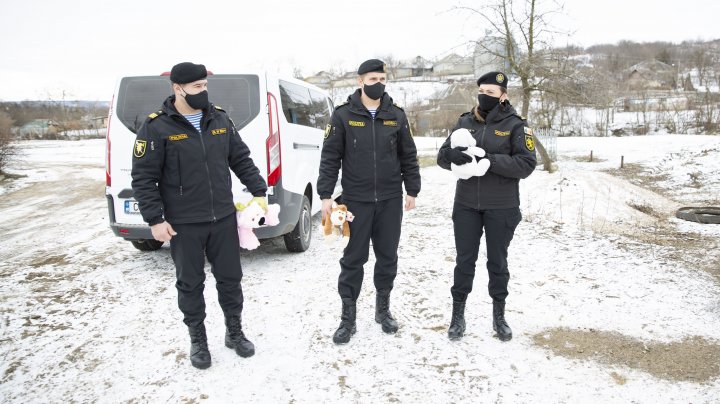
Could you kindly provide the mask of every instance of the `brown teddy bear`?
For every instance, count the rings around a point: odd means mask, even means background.
[[[329,219],[324,217],[322,218],[322,222],[326,244],[331,244],[334,240],[343,239],[343,244],[347,245],[350,235],[350,229],[349,224],[354,218],[353,214],[349,211],[347,209],[346,205],[333,203],[333,205]]]

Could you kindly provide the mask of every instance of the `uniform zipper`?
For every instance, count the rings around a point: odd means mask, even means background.
[[[209,167],[207,161],[207,152],[204,143],[202,131],[197,133],[199,133],[201,144],[203,151],[204,161],[209,184],[210,185],[211,209],[212,221],[215,222],[217,221],[214,210],[214,197],[213,193],[212,184]],[[200,125],[202,130],[203,122],[206,119],[202,119]]]
[[[372,124],[373,146],[373,151],[374,185],[374,199],[376,203],[378,201],[377,190],[377,166],[376,147],[375,122],[375,118],[373,115],[372,120]],[[377,116],[377,112],[376,110],[376,114]]]
[[[480,210],[480,181],[481,177],[477,177],[477,188],[476,186],[477,192],[477,202],[478,210]],[[480,143],[480,147],[484,149],[484,142],[485,132],[487,127],[487,123],[483,126],[483,130],[481,134]]]

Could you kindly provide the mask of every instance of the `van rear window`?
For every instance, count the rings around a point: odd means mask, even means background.
[[[145,76],[141,77],[125,77],[121,81],[116,103],[117,114],[124,125],[135,134],[149,114],[159,110],[167,97],[172,94],[171,84],[167,76]],[[256,117],[260,110],[259,80],[257,75],[213,75],[208,77],[208,88],[209,98],[212,103],[222,108],[229,114],[237,129],[240,130]]]

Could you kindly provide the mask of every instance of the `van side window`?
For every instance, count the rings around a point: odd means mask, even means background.
[[[330,111],[327,102],[326,97],[320,93],[309,89],[303,86],[281,80],[279,81],[281,100],[283,112],[287,121],[292,124],[296,124],[320,129],[324,129],[329,122],[330,116]]]

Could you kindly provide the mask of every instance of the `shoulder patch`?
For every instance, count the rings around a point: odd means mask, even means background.
[[[219,106],[215,105],[214,104],[214,108],[217,110],[219,110],[225,112],[223,108]]]
[[[136,140],[134,147],[133,155],[137,158],[141,158],[145,155],[147,143],[147,141],[143,140]]]
[[[526,127],[524,128],[525,132],[525,136],[524,134],[525,140],[525,145],[528,151],[532,151],[531,152],[535,150],[534,137],[533,139],[532,129]]]
[[[156,112],[154,112],[148,115],[148,118],[152,119],[150,120],[157,118],[159,116],[164,114],[164,111],[160,110]]]

